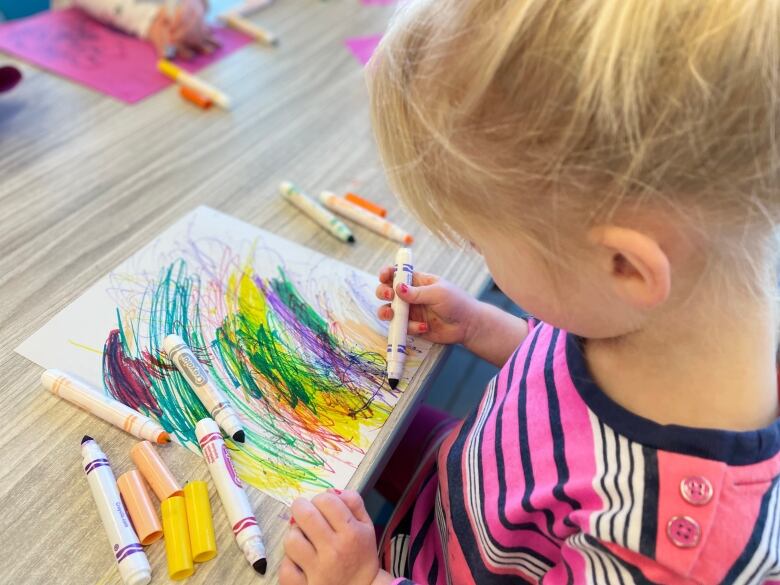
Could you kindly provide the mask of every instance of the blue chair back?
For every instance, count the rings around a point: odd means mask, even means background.
[[[49,0],[0,0],[0,12],[5,18],[9,20],[26,17],[48,9],[50,4]]]

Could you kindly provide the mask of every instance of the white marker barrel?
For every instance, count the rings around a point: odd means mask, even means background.
[[[118,489],[117,483],[106,456],[100,447],[91,437],[85,436],[82,440],[83,467],[101,519],[108,537],[123,582],[127,585],[145,585],[151,582],[151,568],[137,536],[132,527]]]
[[[156,443],[165,443],[169,441],[169,436],[159,424],[151,419],[95,389],[88,386],[60,371],[51,369],[43,372],[41,379],[43,386],[53,394],[71,403],[117,427],[141,439]]]
[[[371,230],[380,235],[403,244],[410,245],[413,241],[413,237],[397,225],[329,191],[322,191],[319,197],[321,203],[331,210]]]
[[[407,352],[407,335],[409,312],[409,304],[401,299],[396,292],[392,302],[393,318],[389,327],[387,351],[387,373],[389,382],[392,388],[396,387],[402,376]],[[393,283],[393,289],[396,290],[399,284],[404,283],[411,286],[413,278],[412,251],[408,248],[400,248],[396,255],[395,264],[396,268]]]
[[[245,433],[240,419],[228,400],[215,384],[204,367],[198,360],[190,348],[179,335],[167,335],[163,343],[165,352],[177,369],[187,381],[206,409],[224,431],[236,441],[244,443]]]
[[[356,240],[350,229],[334,215],[324,207],[302,192],[294,185],[288,181],[284,181],[280,185],[279,189],[282,196],[289,202],[334,236],[345,242],[352,243]]]
[[[237,543],[248,561],[258,573],[264,574],[266,569],[266,554],[261,531],[241,481],[236,472],[229,455],[218,426],[214,420],[206,418],[198,422],[195,430],[202,453],[233,531]]]

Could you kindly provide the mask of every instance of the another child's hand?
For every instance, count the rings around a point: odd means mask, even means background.
[[[284,540],[285,556],[282,561],[278,575],[280,585],[371,585],[380,574],[374,528],[359,493],[352,491],[328,491],[314,497],[311,501],[299,497],[293,503],[291,509],[294,522]]]
[[[401,299],[410,303],[408,332],[433,342],[447,344],[467,343],[474,326],[475,315],[478,311],[479,302],[463,291],[437,276],[415,271],[411,288],[401,283],[395,292],[392,287],[395,271],[395,266],[387,266],[379,272],[380,285],[376,288],[376,297],[389,303],[379,308],[378,315],[381,320],[388,321],[394,317],[390,303],[397,293]]]
[[[150,41],[160,56],[166,56],[167,47],[174,47],[178,56],[188,60],[197,54],[211,53],[220,46],[205,21],[205,15],[207,7],[205,0],[181,0],[172,19],[165,8],[161,8],[151,26],[148,35]]]

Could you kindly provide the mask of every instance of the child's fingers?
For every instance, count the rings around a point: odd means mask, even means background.
[[[422,335],[429,332],[429,326],[424,322],[414,321],[410,321],[408,325],[408,333],[415,335]]]
[[[423,272],[415,271],[413,274],[413,280],[412,282],[414,286],[422,286],[431,285],[436,283],[441,279],[436,275]]]
[[[371,519],[366,510],[364,502],[359,493],[353,490],[331,490],[336,493],[340,499],[348,508],[352,513],[356,519],[362,522],[371,522]]]
[[[387,304],[382,306],[378,309],[377,314],[380,320],[387,321],[392,320],[393,316],[393,311],[391,305]]]
[[[316,560],[317,554],[313,546],[305,536],[301,530],[296,526],[291,526],[284,538],[283,544],[285,553],[293,563],[305,571],[312,565],[312,562]]]
[[[400,283],[395,290],[401,299],[409,303],[416,304],[433,304],[439,301],[441,289],[435,285],[413,286],[409,286],[404,283]]]
[[[379,284],[376,289],[376,297],[381,300],[391,301],[394,295],[391,286],[384,284]]]
[[[332,532],[328,523],[313,502],[303,498],[298,498],[291,504],[291,510],[292,516],[296,524],[307,538],[312,542],[322,542],[332,538]]]
[[[394,277],[395,270],[395,266],[386,266],[380,269],[379,276],[380,282],[390,285]]]
[[[319,494],[313,497],[311,501],[327,522],[334,531],[338,531],[348,524],[353,514],[347,506],[339,497],[336,493],[328,491]]]
[[[278,576],[279,585],[307,585],[306,577],[302,571],[289,557],[285,556],[282,560],[279,567],[277,576]]]

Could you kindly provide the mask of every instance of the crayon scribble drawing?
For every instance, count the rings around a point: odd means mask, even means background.
[[[184,337],[238,411],[248,435],[245,445],[228,442],[240,476],[252,485],[287,503],[298,494],[311,495],[329,487],[344,487],[427,352],[430,344],[415,341],[403,382],[392,392],[385,381],[386,327],[375,318],[374,277],[205,207],[193,211],[105,277],[20,346],[16,351],[43,366],[61,368],[102,387],[115,398],[159,421],[175,440],[198,453],[194,424],[209,414],[161,350],[166,334],[177,333]]]
[[[30,17],[0,25],[0,52],[5,52],[66,78],[128,103],[134,103],[171,85],[170,81],[157,71],[155,50],[149,43],[113,29],[91,18],[76,8],[62,10],[46,11]],[[251,38],[233,30],[214,26],[213,31],[222,47],[212,55],[198,57],[179,64],[188,71],[196,72],[251,42]]]

